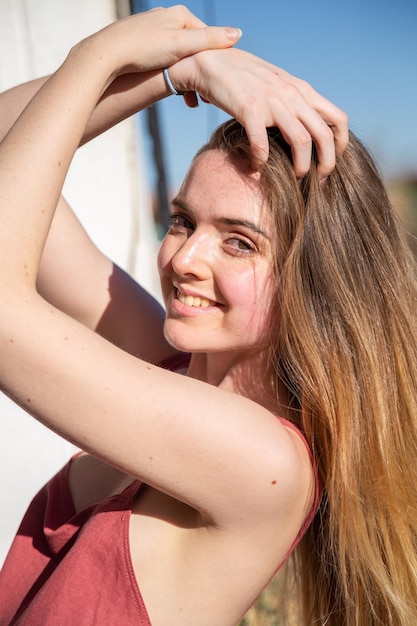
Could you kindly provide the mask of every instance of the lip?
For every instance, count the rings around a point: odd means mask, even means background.
[[[191,290],[186,286],[181,286],[177,283],[173,283],[174,288],[175,292],[174,296],[177,300],[177,291],[179,291],[182,295],[186,296],[190,296],[194,298],[198,298],[207,300],[214,303],[214,304],[206,308],[213,308],[220,304],[212,298],[203,294]]]
[[[203,308],[199,307],[188,306],[182,303],[177,299],[173,299],[171,304],[173,312],[182,317],[196,317],[210,313],[218,308],[215,306]]]
[[[190,306],[180,301],[177,296],[178,291],[185,296],[191,296],[197,298],[204,298],[214,303],[214,301],[187,288],[185,289],[174,284],[174,288],[172,293],[171,304],[172,309],[177,315],[187,317],[197,317],[201,315],[204,315],[218,309],[220,307],[216,302],[214,305],[210,305],[206,307],[198,307]]]

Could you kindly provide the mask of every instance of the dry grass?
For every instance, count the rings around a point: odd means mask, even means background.
[[[285,575],[285,567],[282,572],[278,573],[257,601],[245,615],[240,622],[239,626],[297,626],[297,607],[295,597],[289,599],[289,606],[287,607],[288,615],[286,619],[280,614],[279,600],[281,595],[280,591],[283,584],[283,578]]]

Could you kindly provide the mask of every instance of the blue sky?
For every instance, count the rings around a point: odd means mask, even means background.
[[[417,172],[417,0],[286,0],[188,0],[183,3],[192,11],[208,23],[238,26],[244,31],[239,46],[262,57],[294,74],[307,80],[319,91],[348,113],[351,129],[367,144],[387,178]],[[193,155],[209,134],[226,116],[212,106],[201,104],[198,110],[189,110],[183,103],[181,98],[172,97],[159,104],[169,184],[174,188],[179,185]],[[145,5],[149,8],[174,4],[147,0]]]

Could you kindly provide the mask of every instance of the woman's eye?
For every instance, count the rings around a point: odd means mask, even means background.
[[[180,228],[189,230],[190,229],[194,229],[194,225],[193,224],[189,219],[182,215],[178,214],[174,214],[169,217],[169,226],[172,228]]]
[[[237,237],[232,237],[227,240],[228,245],[237,251],[243,253],[249,253],[255,251],[255,246],[250,242],[248,240]]]

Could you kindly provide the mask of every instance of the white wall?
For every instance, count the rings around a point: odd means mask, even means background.
[[[132,119],[121,124],[79,151],[71,167],[65,186],[65,194],[95,242],[112,258],[155,293],[156,278],[150,261],[143,262],[154,250],[156,244],[151,221],[149,194],[143,179],[143,157],[140,147],[140,139]],[[72,44],[117,18],[115,0],[0,0],[0,91],[29,79],[49,73],[61,63]],[[73,446],[49,431],[13,404],[8,398],[0,393],[0,492],[1,504],[0,527],[0,565],[3,560],[21,518],[31,498],[50,476],[62,466],[74,451]]]

